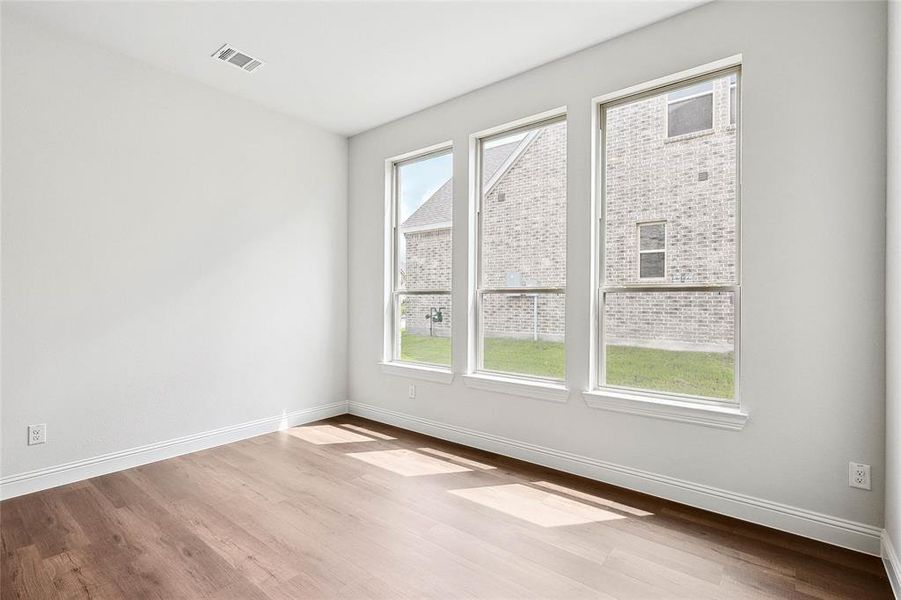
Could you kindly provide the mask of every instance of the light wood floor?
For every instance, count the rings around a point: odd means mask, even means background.
[[[244,600],[311,598],[613,598],[624,599],[679,598],[891,598],[880,560],[631,492],[345,415],[296,430],[277,433],[2,502],[0,509],[2,541],[2,598],[199,598]]]

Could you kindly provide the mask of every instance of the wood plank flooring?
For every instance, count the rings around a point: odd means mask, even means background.
[[[9,500],[0,503],[0,598],[47,598],[270,600],[313,598],[505,598],[698,599],[783,598],[892,598],[879,559],[347,415],[314,424],[315,429],[280,432]]]

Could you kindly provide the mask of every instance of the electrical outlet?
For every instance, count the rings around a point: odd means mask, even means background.
[[[416,389],[414,384],[410,384],[409,386],[408,393],[408,397],[411,399],[415,399],[416,395]]]
[[[37,424],[28,426],[28,445],[42,444],[46,442],[46,424]]]
[[[867,490],[871,490],[871,484],[870,465],[849,462],[849,487],[858,488]]]

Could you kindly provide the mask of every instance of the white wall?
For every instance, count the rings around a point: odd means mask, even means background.
[[[26,472],[339,401],[346,401],[346,222],[347,143],[346,139],[19,19],[4,6],[2,33],[3,106],[2,207],[2,472],[4,479]],[[48,443],[26,447],[26,426],[33,423],[48,423]]]
[[[901,3],[893,0],[888,7],[888,122],[887,165],[888,169],[886,250],[886,315],[887,319],[886,356],[887,379],[886,410],[886,492],[885,527],[896,552],[901,548]],[[897,564],[897,574],[901,578],[901,564]]]
[[[877,553],[884,503],[884,366],[885,7],[883,3],[816,3],[720,2],[704,6],[352,138],[350,145],[350,345],[350,397],[355,411],[496,448],[566,466],[582,464],[587,474]],[[742,400],[752,417],[744,431],[727,431],[587,408],[578,392],[589,387],[590,98],[739,53],[743,54],[743,185]],[[451,138],[455,142],[454,303],[466,307],[468,136],[473,132],[563,105],[569,109],[567,380],[572,393],[566,405],[470,389],[458,377],[449,385],[419,381],[416,400],[407,399],[408,380],[380,371],[381,344],[384,159]],[[848,461],[872,464],[873,491],[848,488]],[[456,310],[454,360],[458,374],[465,368],[466,310]]]

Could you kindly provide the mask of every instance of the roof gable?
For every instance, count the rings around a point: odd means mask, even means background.
[[[453,191],[452,178],[450,178],[401,224],[402,229],[427,229],[431,226],[438,226],[452,221],[452,213]],[[485,149],[483,156],[483,183],[496,179],[497,171],[503,166],[505,171],[512,165],[507,162],[518,148],[528,144],[530,140],[528,136],[522,140],[508,143]]]

